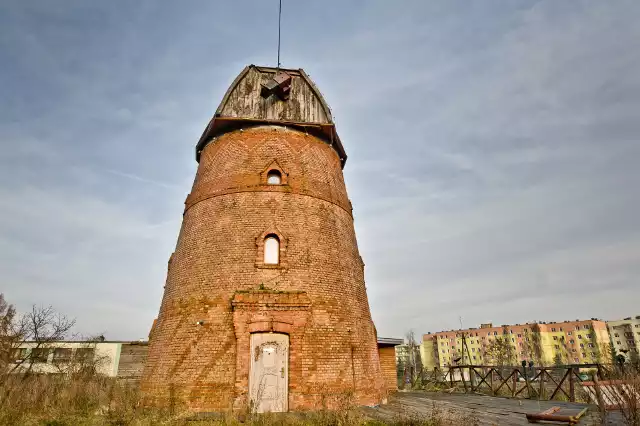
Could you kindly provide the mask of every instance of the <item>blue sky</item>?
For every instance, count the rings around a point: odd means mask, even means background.
[[[409,328],[421,333],[458,327],[460,315],[466,327],[485,322],[504,323],[601,317],[609,320],[640,313],[640,25],[639,1],[407,1],[297,2],[283,0],[282,66],[307,70],[330,104],[349,158],[345,170],[366,277],[372,313],[380,335],[401,337]],[[159,308],[168,258],[175,245],[184,203],[195,173],[194,146],[229,84],[246,64],[276,64],[277,1],[125,1],[91,2],[80,0],[0,2],[0,246],[1,292],[21,309],[43,303],[77,319],[80,334],[104,333],[110,339],[144,338]]]

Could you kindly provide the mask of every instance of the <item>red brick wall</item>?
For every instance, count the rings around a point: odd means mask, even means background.
[[[158,404],[185,404],[190,410],[211,411],[246,405],[249,359],[249,333],[260,331],[284,332],[290,335],[289,406],[291,410],[319,408],[323,401],[330,406],[352,391],[360,404],[378,404],[387,393],[381,371],[374,327],[371,319],[364,281],[363,263],[358,251],[351,212],[338,156],[328,144],[310,135],[281,127],[261,126],[222,135],[203,150],[192,192],[187,198],[184,217],[175,253],[171,256],[163,300],[150,344],[149,356],[141,386],[148,402]],[[269,233],[276,233],[281,239],[280,265],[263,265],[261,261],[262,238]],[[275,159],[286,176],[286,186],[266,186],[263,175]]]
[[[389,391],[397,391],[397,373],[396,360],[395,347],[380,347],[379,352],[380,362],[382,374],[384,378],[386,386]]]

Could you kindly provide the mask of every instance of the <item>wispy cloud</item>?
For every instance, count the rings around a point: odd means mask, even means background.
[[[283,12],[283,59],[286,66],[306,68],[332,107],[349,159],[345,170],[373,313],[380,334],[398,336],[411,327],[419,332],[456,327],[461,314],[466,325],[599,316],[613,318],[637,313],[640,240],[639,158],[640,112],[640,3],[633,1],[524,1],[489,3],[406,1],[401,7],[382,0],[353,5],[316,3],[288,5]],[[77,319],[86,334],[102,331],[114,338],[143,338],[159,306],[168,257],[174,248],[184,202],[195,172],[193,146],[228,86],[244,64],[274,62],[273,7],[266,2],[201,2],[190,6],[141,2],[84,3],[71,0],[61,3],[21,2],[2,8],[0,28],[0,87],[4,88],[0,112],[0,261],[6,283],[1,290],[22,308],[32,303],[52,303]]]
[[[133,174],[122,172],[117,170],[107,169],[106,172],[114,175],[129,179],[140,182],[158,186],[160,187],[174,189],[179,188],[179,185],[169,184],[160,181],[149,179]]]

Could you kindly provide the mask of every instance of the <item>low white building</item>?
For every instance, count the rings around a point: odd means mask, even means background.
[[[75,369],[92,366],[99,373],[109,377],[116,377],[133,380],[139,380],[146,358],[148,346],[148,342],[144,341],[137,342],[117,341],[61,341],[44,343],[30,342],[25,342],[15,349],[13,355],[13,371],[17,373],[29,370],[34,373],[45,374],[53,374],[69,372]]]

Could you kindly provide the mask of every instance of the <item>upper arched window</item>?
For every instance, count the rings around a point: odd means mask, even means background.
[[[267,175],[267,184],[272,185],[280,185],[282,180],[282,177],[280,171],[276,170],[270,170]]]
[[[276,235],[270,234],[265,238],[264,245],[264,264],[272,264],[276,265],[279,264],[279,260],[280,242]]]

